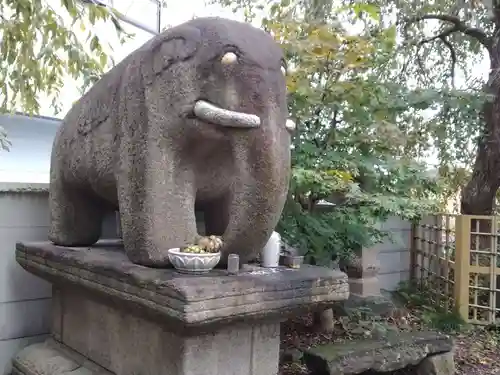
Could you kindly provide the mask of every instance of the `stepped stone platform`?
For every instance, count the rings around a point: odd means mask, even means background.
[[[346,275],[338,271],[312,266],[303,266],[299,269],[285,268],[267,269],[254,266],[244,266],[240,273],[233,275],[224,270],[215,270],[205,275],[185,275],[170,269],[148,268],[131,263],[125,255],[120,240],[102,241],[90,248],[75,248],[59,247],[47,242],[17,243],[16,258],[21,267],[53,283],[52,333],[47,342],[30,346],[18,353],[13,362],[14,374],[33,375],[65,374],[78,375],[162,375],[276,375],[278,370],[280,322],[296,314],[325,307],[348,297],[348,287]]]

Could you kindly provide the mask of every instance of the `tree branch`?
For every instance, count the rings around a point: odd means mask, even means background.
[[[335,108],[333,115],[330,122],[330,126],[329,133],[327,137],[327,140],[323,148],[325,150],[328,146],[333,144],[334,143],[336,139],[338,122],[339,109]]]
[[[422,60],[422,58],[420,55],[419,50],[417,50],[416,54],[416,58],[417,64],[422,74],[423,78],[424,78],[427,80],[426,85],[430,85],[429,86],[432,84],[432,80],[428,77],[428,73],[426,69],[425,70],[425,65]]]
[[[313,130],[312,127],[314,124],[314,131],[317,131],[318,126],[320,123],[320,118],[325,108],[324,102],[326,98],[328,92],[328,88],[325,84],[320,100],[320,103],[314,111],[312,118],[309,119],[311,120],[304,122],[309,131]],[[326,59],[325,64],[319,75],[318,83],[319,82],[321,83],[322,79],[326,77],[328,82],[330,82],[332,77],[332,73],[329,68],[329,64],[331,59],[329,54]],[[318,149],[324,149],[325,147],[324,142],[322,147],[319,140],[315,136],[313,140]],[[340,76],[340,73],[336,73],[334,82],[337,82]]]
[[[453,46],[447,38],[451,34],[456,31],[454,26],[447,29],[437,35],[424,39],[418,43],[418,46],[422,46],[423,44],[431,42],[435,40],[440,39],[448,48],[450,52],[451,63],[450,74],[451,84],[452,88],[455,88],[455,73],[457,61],[457,55],[455,50]]]
[[[450,73],[451,85],[454,90],[455,88],[455,72],[457,61],[457,55],[455,50],[452,44],[448,41],[446,37],[442,37],[441,39],[443,43],[447,46],[450,52],[451,64],[451,69]]]
[[[451,27],[436,35],[422,40],[418,43],[418,45],[422,45],[433,41],[439,39],[443,40],[443,38],[445,38],[450,35],[454,32],[456,32],[455,27]]]
[[[428,41],[440,38],[443,36],[447,36],[455,32],[460,32],[475,39],[485,47],[489,52],[492,47],[492,41],[490,37],[481,29],[468,26],[467,24],[458,17],[450,15],[444,14],[425,14],[425,15],[413,17],[405,20],[406,25],[413,23],[419,22],[425,20],[430,20],[432,19],[450,23],[454,25],[447,29],[438,35],[431,37]]]

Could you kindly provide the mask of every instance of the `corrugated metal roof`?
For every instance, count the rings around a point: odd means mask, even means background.
[[[25,184],[40,183],[49,183],[50,157],[54,137],[60,124],[61,120],[54,118],[42,116],[29,116],[19,113],[13,114],[0,114],[0,125],[7,133],[7,137],[12,144],[9,152],[0,150],[0,183],[21,183]]]

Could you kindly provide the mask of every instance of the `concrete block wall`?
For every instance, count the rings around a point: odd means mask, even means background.
[[[33,184],[29,186],[22,186],[18,184],[1,184],[0,189],[0,375],[6,375],[10,373],[11,358],[22,348],[34,342],[45,340],[50,329],[51,288],[50,284],[26,271],[18,265],[15,259],[15,244],[19,241],[28,241],[47,240],[49,220],[47,184]],[[116,238],[116,229],[114,215],[109,215],[103,225],[103,238]],[[20,192],[28,187],[33,192]]]
[[[377,244],[370,248],[363,250],[368,251],[372,250],[378,254],[377,258],[380,268],[378,275],[379,284],[381,289],[391,291],[395,290],[401,281],[408,281],[410,276],[410,258],[411,236],[411,222],[404,220],[399,217],[388,217],[387,221],[379,223],[379,228],[384,231],[389,233],[389,237],[381,243]],[[318,206],[319,209],[327,211],[335,209],[335,205],[328,202],[321,202]]]
[[[378,258],[380,265],[380,270],[378,276],[381,289],[390,290],[395,290],[400,282],[409,280],[410,258],[411,234],[411,223],[400,218],[396,217],[390,217],[387,221],[380,224],[381,229],[389,233],[389,237],[384,242],[377,244],[371,248],[374,251],[378,251]]]
[[[51,288],[50,284],[26,272],[16,263],[14,251],[16,242],[21,239],[30,240],[46,240],[48,226],[47,193],[28,193],[20,194],[2,192],[0,196],[0,375],[8,374],[10,370],[10,362],[13,355],[21,348],[34,342],[43,340],[49,330],[49,315],[51,300]]]

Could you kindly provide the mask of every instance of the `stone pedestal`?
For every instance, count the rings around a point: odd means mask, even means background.
[[[65,248],[46,243],[17,244],[16,260],[30,272],[53,283],[52,336],[48,342],[27,347],[14,358],[14,374],[45,375],[67,374],[76,375],[161,375],[277,375],[280,344],[279,324],[291,315],[312,309],[321,308],[348,297],[347,277],[342,273],[321,267],[305,266],[299,269],[282,268],[274,269],[247,266],[237,275],[229,275],[225,270],[215,270],[204,276],[182,275],[171,269],[154,269],[132,264],[122,251],[120,242],[107,241],[90,248]]]
[[[377,297],[381,296],[380,286],[378,278],[378,272],[380,267],[378,259],[378,251],[375,247],[369,249],[363,248],[351,260],[345,261],[342,268],[348,276],[349,289],[351,294],[362,298]]]

